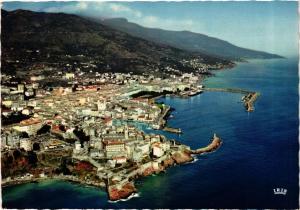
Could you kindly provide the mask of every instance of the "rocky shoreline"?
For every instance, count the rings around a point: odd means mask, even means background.
[[[211,142],[208,146],[194,150],[188,150],[188,149],[176,151],[169,155],[168,158],[165,158],[158,167],[153,167],[152,165],[141,170],[139,174],[130,179],[116,185],[109,185],[108,183],[87,181],[81,179],[75,176],[65,175],[60,175],[48,177],[28,177],[21,179],[2,180],[1,186],[5,187],[22,184],[29,183],[44,181],[49,180],[61,180],[79,184],[86,185],[103,188],[107,190],[109,200],[114,201],[125,199],[132,195],[132,194],[137,193],[137,189],[135,188],[134,181],[139,178],[149,176],[153,174],[157,174],[166,171],[166,169],[175,165],[180,165],[194,161],[193,155],[197,155],[205,153],[214,151],[220,147],[222,142],[220,138],[215,135]]]
[[[189,150],[177,151],[173,153],[170,157],[162,161],[162,163],[159,168],[149,167],[143,170],[140,174],[135,177],[135,179],[142,177],[148,176],[152,174],[159,173],[164,171],[168,168],[175,165],[180,165],[191,162],[194,160],[193,155],[198,155],[215,151],[216,150],[220,147],[222,142],[220,138],[215,135],[214,136],[211,142],[208,146],[194,150]],[[107,190],[108,196],[111,201],[115,201],[125,199],[132,195],[132,194],[137,193],[137,189],[135,188],[133,180],[131,181],[127,181],[120,185],[114,186],[113,187],[109,186],[108,185]]]
[[[132,194],[137,192],[137,190],[132,182],[128,182],[125,184],[120,188],[113,187],[109,187],[107,190],[109,198],[109,200],[114,201],[115,201],[128,198]]]
[[[19,179],[13,179],[9,181],[2,181],[1,183],[1,187],[7,187],[12,186],[29,183],[36,183],[45,181],[50,180],[58,180],[65,181],[78,184],[92,186],[96,187],[100,187],[104,189],[106,185],[105,184],[104,182],[87,182],[78,178],[77,178],[74,176],[54,176],[50,177],[37,178]]]

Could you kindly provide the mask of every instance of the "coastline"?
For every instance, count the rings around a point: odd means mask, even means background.
[[[141,177],[146,177],[153,174],[157,174],[166,171],[170,167],[178,165],[181,165],[189,163],[193,163],[196,155],[199,155],[213,152],[217,150],[221,146],[222,142],[221,138],[219,138],[215,133],[212,139],[211,138],[211,143],[205,147],[199,148],[195,150],[187,149],[186,148],[181,150],[175,151],[170,154],[163,159],[162,159],[160,164],[156,168],[154,165],[146,163],[147,164],[142,165],[141,169],[139,169],[137,174],[133,177],[131,181],[129,179],[115,185],[111,185],[107,184],[107,189],[109,200],[114,201],[125,199],[133,194],[138,192],[133,182]],[[148,165],[144,167],[144,165]],[[184,146],[186,145],[181,145]]]
[[[5,188],[7,187],[16,186],[28,183],[37,183],[50,180],[54,180],[65,181],[77,184],[84,186],[89,186],[101,188],[107,192],[110,201],[116,201],[126,199],[134,194],[138,192],[133,183],[140,178],[149,176],[154,174],[158,174],[164,172],[169,168],[173,166],[186,164],[195,162],[195,156],[203,154],[212,152],[218,149],[221,145],[221,139],[218,137],[214,136],[211,143],[207,146],[196,150],[202,150],[199,153],[194,150],[190,150],[186,149],[182,151],[178,151],[171,154],[162,160],[161,165],[157,168],[155,168],[151,165],[140,170],[138,174],[133,177],[130,181],[128,180],[121,184],[113,185],[109,185],[108,183],[100,182],[87,182],[78,178],[74,176],[66,175],[59,175],[48,177],[28,177],[25,179],[14,179],[7,181],[2,181],[1,187]]]
[[[46,177],[42,177],[26,179],[20,179],[16,180],[14,179],[9,181],[3,182],[2,180],[1,185],[1,187],[4,188],[9,187],[16,186],[29,183],[38,183],[40,182],[54,180],[65,181],[82,185],[87,186],[99,187],[105,189],[105,184],[98,183],[92,182],[86,182],[75,177],[66,175],[62,176],[58,175],[59,176]]]

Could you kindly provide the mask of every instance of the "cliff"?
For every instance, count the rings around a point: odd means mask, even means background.
[[[108,187],[108,190],[109,200],[114,201],[127,198],[128,197],[132,194],[136,192],[138,192],[137,191],[133,183],[129,182],[127,182],[127,183],[119,188],[115,186],[111,187]]]
[[[172,155],[172,159],[174,160],[176,164],[182,164],[184,163],[193,161],[194,159],[188,151],[179,151],[177,152]]]

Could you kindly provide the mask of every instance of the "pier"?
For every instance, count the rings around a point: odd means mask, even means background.
[[[166,127],[164,128],[163,129],[163,130],[169,132],[179,134],[183,133],[181,132],[183,131],[179,128]]]
[[[247,94],[254,93],[254,92],[243,89],[235,88],[208,88],[204,87],[206,88],[201,88],[201,90],[206,91],[224,92],[236,93]]]
[[[220,147],[222,142],[220,138],[215,134],[214,135],[212,139],[212,141],[208,146],[194,150],[190,150],[191,154],[200,154],[204,153],[211,152],[219,148]]]
[[[157,127],[153,127],[154,129],[158,129],[164,127],[166,123],[165,117],[166,117],[169,112],[171,108],[170,106],[166,106],[166,108],[164,108],[159,118],[154,124],[155,125],[157,125]]]
[[[242,98],[242,102],[243,102],[247,112],[251,112],[254,111],[254,103],[260,94],[259,92],[255,92],[247,90],[236,88],[202,88],[201,90],[205,91],[209,91],[224,92],[237,93],[244,94],[244,96]]]
[[[247,111],[250,112],[254,111],[254,103],[259,95],[261,94],[257,92],[253,93],[250,93],[242,98],[242,100]]]

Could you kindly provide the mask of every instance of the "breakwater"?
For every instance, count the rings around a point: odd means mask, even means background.
[[[244,94],[244,96],[242,97],[242,101],[244,104],[245,109],[246,107],[246,111],[250,112],[254,111],[254,103],[257,99],[260,94],[259,92],[255,92],[243,89],[235,88],[203,88],[200,90],[207,91],[211,91],[224,92],[237,93]]]
[[[261,93],[255,92],[254,93],[250,93],[243,97],[242,100],[247,111],[250,112],[254,111],[254,103],[257,99],[260,94]]]
[[[205,88],[207,87],[203,88],[200,90],[206,91],[210,91],[225,92],[235,93],[248,94],[253,92],[248,90],[237,88]]]
[[[168,132],[180,134],[182,133],[182,130],[179,128],[165,127],[164,126],[163,130]]]
[[[194,154],[201,154],[211,152],[219,148],[220,147],[222,142],[220,138],[215,134],[214,135],[211,142],[208,146],[194,150],[190,150],[191,153]]]

